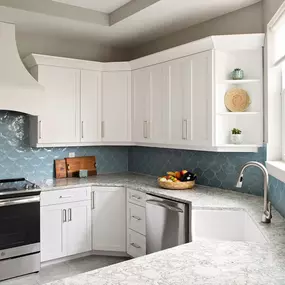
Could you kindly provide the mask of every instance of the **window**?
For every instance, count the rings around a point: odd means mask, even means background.
[[[267,115],[266,121],[267,125],[267,160],[266,164],[269,174],[284,182],[285,182],[285,1],[281,6],[268,25],[267,30],[267,35],[266,39],[267,41],[265,59],[267,59],[266,64],[265,80],[267,83],[267,99],[266,97],[267,112],[265,112]]]
[[[282,119],[281,125],[282,135],[282,160],[285,161],[285,62],[283,62],[281,68],[280,67],[281,73],[281,97],[282,111],[281,109]],[[285,33],[283,34],[285,35]],[[283,37],[285,38],[285,36]],[[284,50],[285,52],[285,49]]]

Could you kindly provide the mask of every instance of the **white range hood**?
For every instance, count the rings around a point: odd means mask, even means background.
[[[21,112],[36,116],[40,115],[43,106],[44,94],[44,89],[30,74],[26,69],[20,58],[16,44],[15,33],[15,25],[7,23],[0,22],[0,110],[9,110]]]

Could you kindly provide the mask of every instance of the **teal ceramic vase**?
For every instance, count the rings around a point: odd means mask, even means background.
[[[232,79],[235,80],[242,80],[244,77],[244,73],[242,69],[236,68],[232,73]]]

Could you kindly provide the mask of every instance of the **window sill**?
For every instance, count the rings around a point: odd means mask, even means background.
[[[270,175],[283,182],[285,182],[285,162],[283,161],[267,161],[266,164],[267,169]]]

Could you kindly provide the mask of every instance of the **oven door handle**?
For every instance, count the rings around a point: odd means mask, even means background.
[[[23,197],[19,198],[3,199],[0,200],[0,207],[10,206],[15,205],[25,204],[37,202],[40,202],[40,197],[39,195],[37,196]]]

